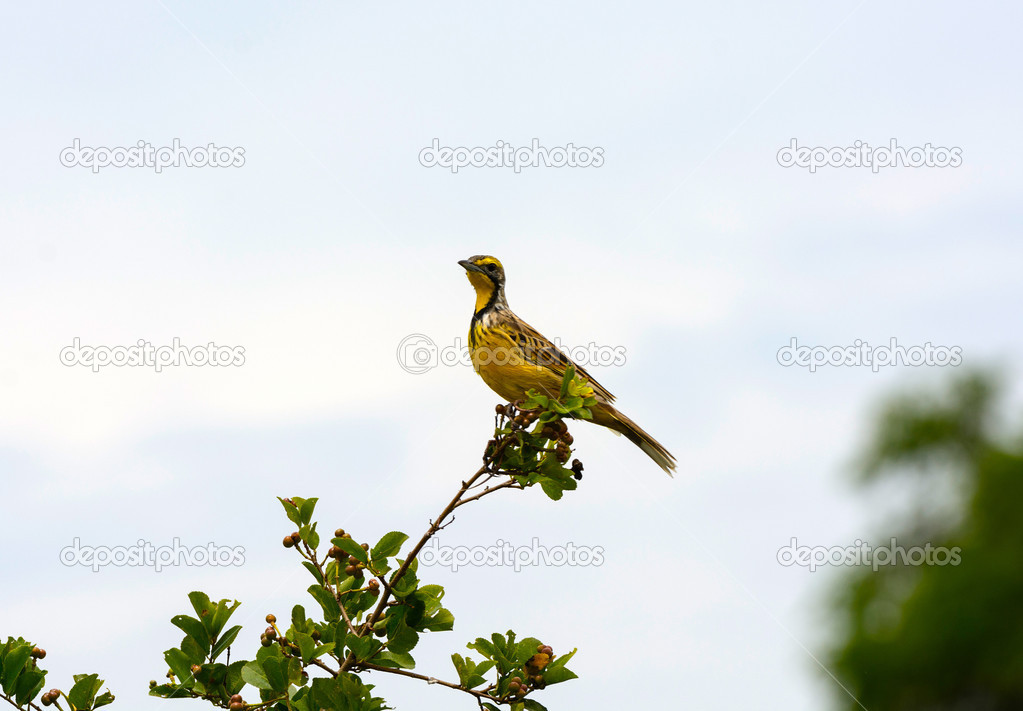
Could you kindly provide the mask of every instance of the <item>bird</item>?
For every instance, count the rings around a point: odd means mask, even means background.
[[[650,457],[670,477],[676,469],[676,459],[667,449],[630,419],[613,406],[614,396],[538,331],[516,315],[509,307],[505,293],[505,273],[503,265],[497,258],[487,255],[477,255],[459,261],[475,291],[476,299],[468,336],[469,349],[475,371],[492,390],[510,402],[526,399],[530,388],[554,398],[559,395],[563,378],[569,366],[573,366],[577,375],[586,380],[598,403],[590,409],[593,416],[591,421],[626,437]]]

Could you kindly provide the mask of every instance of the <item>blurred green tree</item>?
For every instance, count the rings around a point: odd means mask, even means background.
[[[883,481],[908,488],[918,508],[891,526],[901,548],[927,545],[961,549],[956,565],[908,565],[902,560],[875,570],[863,565],[850,573],[830,601],[842,635],[829,652],[830,668],[858,701],[843,695],[845,708],[877,711],[1019,711],[1023,706],[1023,433],[1006,436],[996,408],[998,380],[989,374],[972,374],[953,381],[945,391],[897,397],[885,405],[859,468],[865,483]]]

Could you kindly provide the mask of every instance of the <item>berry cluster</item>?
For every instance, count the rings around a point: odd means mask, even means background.
[[[496,406],[495,411],[498,416],[509,420],[509,425],[512,430],[520,430],[524,429],[534,422],[539,416],[539,412],[532,410],[520,410],[513,402],[506,404],[500,404]]]
[[[564,419],[559,418],[546,422],[541,421],[542,425],[533,432],[554,443],[554,454],[560,464],[566,464],[571,454],[571,446],[574,442],[574,438],[569,431]],[[540,418],[541,410],[521,410],[516,403],[498,404],[495,409],[498,418],[498,428],[502,426],[504,420],[508,420],[508,427],[513,431],[520,431],[525,430]],[[572,462],[571,469],[576,480],[582,479],[583,464],[577,459]]]
[[[40,699],[42,704],[45,706],[49,706],[58,700],[61,695],[61,691],[59,689],[53,688],[43,694]]]

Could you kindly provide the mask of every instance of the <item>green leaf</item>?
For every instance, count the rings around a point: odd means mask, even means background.
[[[114,695],[108,690],[96,698],[93,704],[93,710],[109,704],[113,702],[115,699]]]
[[[293,627],[299,630],[305,629],[307,622],[307,617],[303,605],[295,605],[292,610],[291,618]]]
[[[232,695],[239,692],[243,688],[245,681],[242,677],[242,670],[248,662],[244,660],[238,660],[229,665],[225,683],[225,687],[228,694]]]
[[[303,559],[302,564],[313,576],[321,586],[324,582],[324,580],[319,569],[311,562]]]
[[[371,555],[373,562],[397,555],[403,545],[408,539],[407,535],[398,531],[391,531],[383,536],[372,549]]]
[[[164,684],[152,687],[149,691],[150,696],[165,698],[186,698],[189,694],[185,689],[176,684]]]
[[[12,648],[4,657],[2,674],[0,672],[0,684],[5,694],[12,695],[15,691],[18,678],[31,654],[32,646],[30,643],[22,643]]]
[[[563,492],[564,488],[561,483],[549,478],[543,478],[539,482],[544,493],[551,499],[555,501],[560,500],[563,496]]]
[[[279,497],[278,498],[284,508],[289,519],[290,520],[297,525],[301,524],[300,516],[298,508],[288,503],[283,498]]]
[[[496,654],[495,646],[492,642],[481,637],[475,640],[475,642],[467,644],[467,648],[476,650],[488,659],[494,659]]]
[[[15,697],[16,703],[20,706],[24,705],[35,697],[42,688],[45,682],[45,672],[38,669],[27,669],[20,677],[16,686]]]
[[[189,661],[189,666],[192,664],[203,664],[206,660],[207,650],[201,647],[198,642],[189,636],[185,636],[182,641],[180,648]]]
[[[319,585],[313,585],[308,588],[309,594],[319,603],[324,612],[325,618],[328,622],[337,622],[341,616],[340,607],[333,593]]]
[[[88,708],[92,706],[93,699],[100,689],[103,682],[99,679],[97,674],[89,675],[74,675],[75,683],[67,694],[68,701],[76,708],[81,709]]]
[[[417,644],[419,640],[419,636],[417,632],[402,624],[399,628],[393,638],[389,640],[387,646],[390,651],[397,653],[406,653],[412,650]]]
[[[197,619],[187,615],[178,615],[170,619],[172,623],[196,641],[199,646],[204,649],[204,653],[208,653],[210,648],[210,637],[205,625]]]
[[[315,647],[311,656],[309,660],[315,659],[334,650],[335,644],[334,642],[326,642],[328,643],[321,644]]]
[[[176,677],[179,684],[190,688],[191,673],[190,669],[193,662],[180,649],[172,648],[164,652],[164,658],[168,666]]]
[[[381,648],[382,644],[372,637],[359,637],[354,634],[350,633],[346,636],[345,643],[359,661],[364,661],[370,657]]]
[[[532,699],[524,699],[523,701],[524,709],[527,711],[547,711],[546,707],[542,705],[538,702]]]
[[[295,632],[293,636],[294,640],[299,646],[301,656],[303,661],[307,663],[311,661],[316,645],[311,636],[302,632]]]
[[[215,608],[206,594],[199,591],[193,591],[187,595],[199,619],[206,628],[208,633],[210,630],[211,616],[215,610]]]
[[[559,669],[564,667],[567,663],[576,653],[578,649],[573,649],[571,652],[558,656],[551,662],[547,668],[548,672],[554,669]]]
[[[415,662],[412,656],[406,652],[397,652],[385,650],[377,654],[373,658],[374,663],[394,668],[411,669],[415,668]]]
[[[239,607],[241,603],[237,601],[232,601],[223,599],[218,602],[208,625],[211,641],[216,639],[235,610]]]
[[[562,667],[563,668],[549,669],[544,672],[543,675],[544,680],[548,685],[555,684],[577,678],[577,675],[573,672],[566,668]]]
[[[318,499],[316,497],[303,500],[299,506],[300,522],[303,524],[308,524],[311,522],[313,513]],[[298,503],[299,499],[295,499],[296,503]]]
[[[304,526],[300,527],[300,535],[312,549],[318,548],[320,541],[320,537],[316,529],[318,524],[314,523],[308,526]]]
[[[210,654],[210,660],[213,661],[233,643],[242,628],[239,624],[229,629],[217,642]]]
[[[283,693],[287,691],[289,687],[289,683],[287,671],[287,661],[282,658],[271,657],[262,661],[262,666],[265,677],[267,681],[270,685],[271,689],[279,693]]]
[[[569,385],[575,376],[575,368],[573,364],[569,363],[566,369],[562,380],[559,398],[564,399],[568,393],[569,389]]]
[[[332,543],[337,546],[343,551],[354,557],[361,562],[365,564],[369,562],[369,557],[367,551],[362,548],[360,544],[356,543],[354,539],[348,538],[333,538]]]
[[[273,690],[273,687],[267,678],[266,674],[261,664],[256,661],[248,661],[241,669],[241,677],[244,682],[262,690]]]
[[[421,625],[422,629],[430,631],[449,631],[453,629],[454,621],[454,616],[449,610],[443,608]]]

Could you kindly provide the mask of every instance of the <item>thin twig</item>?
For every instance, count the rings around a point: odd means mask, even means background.
[[[479,699],[483,699],[500,703],[499,699],[483,692],[471,689],[467,689],[457,684],[402,669],[386,667],[370,663],[362,663],[357,665],[362,669],[377,671],[399,675],[424,681],[430,684],[435,684],[470,694]]]

